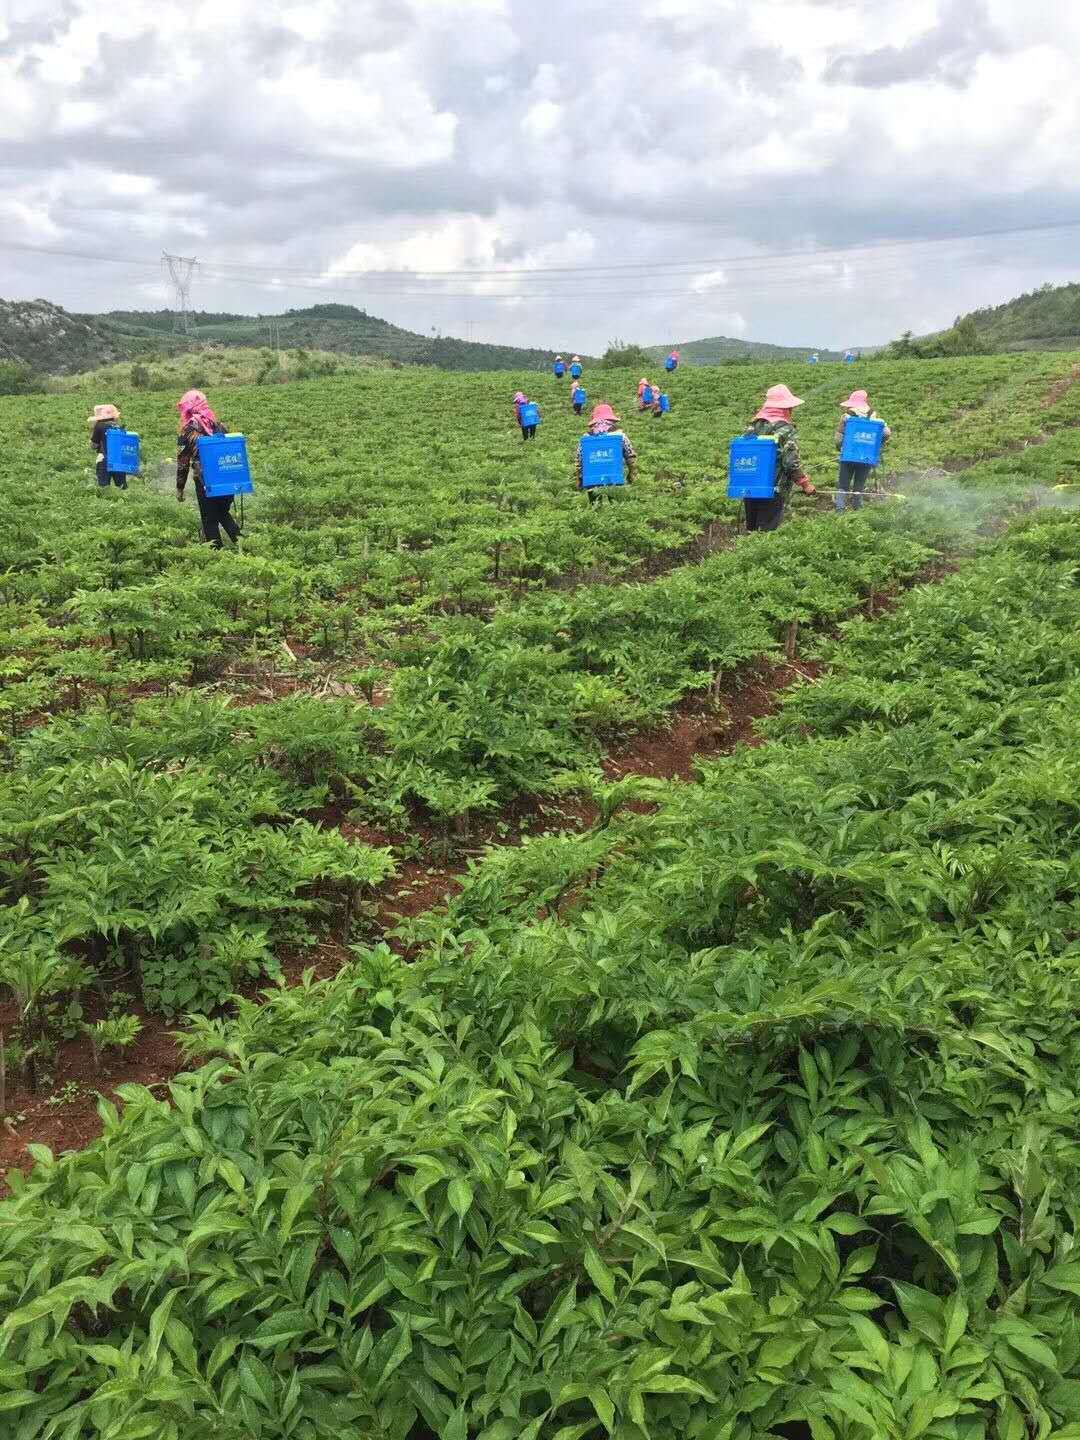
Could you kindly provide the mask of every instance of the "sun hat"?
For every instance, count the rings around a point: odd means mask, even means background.
[[[100,404],[94,406],[92,415],[87,417],[87,423],[96,423],[108,419],[120,419],[120,413],[117,407],[112,404]]]
[[[601,403],[594,406],[591,415],[591,423],[594,424],[605,421],[612,422],[618,422],[619,418],[610,405],[605,403]]]
[[[766,394],[764,408],[792,409],[803,404],[803,400],[795,396],[786,384],[778,384],[769,388]]]
[[[513,398],[513,403],[517,404],[520,403],[527,403],[527,398],[524,393],[518,391]]]
[[[845,401],[841,402],[841,408],[848,409],[856,411],[865,409],[869,411],[869,405],[868,394],[866,390],[855,390]]]

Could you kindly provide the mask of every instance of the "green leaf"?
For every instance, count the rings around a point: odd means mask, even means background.
[[[166,1324],[180,1293],[178,1289],[173,1289],[163,1299],[155,1309],[151,1317],[148,1332],[148,1342],[145,1352],[145,1364],[148,1369],[153,1369],[164,1334]]]
[[[1006,1343],[1013,1349],[1047,1369],[1057,1371],[1057,1360],[1053,1350],[1043,1341],[1032,1335],[1010,1332],[1005,1337]]]
[[[845,1309],[851,1311],[871,1312],[880,1309],[884,1304],[881,1297],[864,1288],[858,1287],[847,1287],[841,1291],[837,1298],[840,1305]]]
[[[252,1399],[268,1410],[272,1409],[274,1397],[274,1385],[271,1373],[263,1363],[254,1355],[245,1353],[240,1360],[236,1371],[242,1390]]]
[[[387,1381],[411,1353],[413,1343],[410,1323],[407,1319],[401,1326],[398,1340],[385,1365],[379,1380],[380,1386],[384,1386]]]
[[[615,1281],[612,1273],[593,1246],[587,1244],[584,1255],[584,1266],[589,1276],[596,1288],[604,1298],[610,1302],[615,1302]]]
[[[587,1392],[587,1396],[594,1408],[598,1416],[610,1435],[615,1429],[615,1410],[607,1391],[598,1386],[590,1386]]]
[[[1041,1278],[1041,1283],[1080,1296],[1080,1262],[1073,1262],[1061,1265],[1048,1270]]]
[[[659,1394],[687,1394],[696,1396],[712,1403],[716,1403],[715,1397],[703,1385],[684,1376],[662,1374],[640,1382],[638,1388],[644,1392]]]
[[[0,1394],[0,1412],[16,1410],[39,1402],[42,1397],[35,1392],[26,1389]]]
[[[248,1343],[258,1346],[273,1348],[286,1346],[298,1337],[306,1334],[314,1328],[310,1318],[303,1309],[293,1308],[270,1315],[248,1338]]]
[[[806,1342],[802,1339],[779,1337],[773,1337],[766,1341],[757,1357],[757,1366],[761,1368],[781,1370],[788,1366],[803,1349]]]
[[[852,1315],[849,1322],[857,1334],[864,1349],[875,1361],[882,1373],[887,1373],[890,1353],[888,1342],[878,1327],[864,1315]]]
[[[827,1217],[823,1222],[826,1228],[837,1234],[851,1237],[871,1228],[868,1223],[853,1215],[843,1212],[838,1212]]]
[[[954,1292],[945,1305],[945,1331],[943,1345],[943,1351],[946,1356],[950,1353],[966,1331],[969,1313],[967,1304],[958,1291]]]
[[[470,1184],[463,1178],[459,1176],[451,1180],[448,1188],[447,1195],[451,1207],[459,1219],[463,1219],[473,1202],[473,1190]]]

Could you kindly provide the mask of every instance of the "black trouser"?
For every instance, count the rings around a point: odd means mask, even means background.
[[[583,413],[584,405],[583,403],[575,403],[573,407],[575,414],[580,416]]]
[[[522,424],[521,428],[523,441],[527,441],[535,438],[537,431],[537,426],[533,425],[527,426]]]
[[[874,468],[867,464],[841,461],[839,465],[838,484],[838,493],[836,497],[836,510],[841,513],[844,509],[847,492],[851,491],[852,497],[851,501],[853,509],[860,509],[862,502],[862,495],[868,480]]]
[[[784,510],[784,497],[776,496],[770,499],[744,499],[746,526],[747,532],[762,531],[771,531],[777,529],[782,521]]]
[[[196,483],[196,492],[204,537],[215,548],[222,549],[222,544],[219,527],[224,530],[231,541],[235,544],[240,536],[240,528],[231,514],[233,495],[210,497],[206,493],[200,478]]]
[[[103,456],[97,461],[96,472],[96,480],[98,487],[107,488],[112,484],[121,489],[128,489],[127,476],[120,472],[106,472],[105,467],[105,460]]]

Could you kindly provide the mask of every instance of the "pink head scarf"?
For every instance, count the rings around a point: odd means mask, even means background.
[[[190,390],[184,394],[177,403],[176,408],[180,416],[181,427],[184,428],[193,423],[207,435],[213,434],[217,419],[204,394],[197,390]]]

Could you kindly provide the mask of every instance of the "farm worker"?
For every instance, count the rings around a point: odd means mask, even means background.
[[[654,390],[653,414],[653,418],[663,418],[670,410],[670,400],[667,394],[658,387]]]
[[[673,350],[667,357],[665,363],[666,370],[670,373],[674,372],[678,367],[680,357],[678,350]]]
[[[626,468],[626,480],[628,484],[634,480],[637,455],[629,439],[619,427],[619,418],[610,405],[602,403],[594,406],[586,434],[587,436],[610,434],[621,438],[623,458]],[[582,489],[582,466],[580,445],[576,452],[576,466],[577,488]],[[589,503],[596,503],[602,496],[602,491],[588,490]]]
[[[780,525],[786,501],[794,484],[809,496],[817,492],[804,472],[799,452],[797,435],[792,420],[793,410],[804,403],[782,383],[769,388],[762,407],[753,418],[746,434],[760,436],[776,436],[779,464],[774,497],[770,499],[744,499],[747,531],[772,531]]]
[[[565,373],[566,367],[562,355],[556,357],[553,367],[553,372],[556,379],[561,379]]]
[[[537,424],[525,424],[522,420],[522,414],[525,406],[529,404],[526,396],[520,390],[514,397],[515,416],[521,429],[523,442],[536,438]]]
[[[839,465],[838,490],[835,500],[836,511],[841,514],[845,509],[847,492],[851,492],[853,509],[861,508],[863,491],[874,467],[867,464],[841,461]],[[855,390],[841,405],[842,414],[834,436],[834,442],[839,453],[843,446],[846,426],[851,418],[876,420],[881,418],[871,409],[866,390]],[[887,442],[891,435],[891,429],[886,425],[882,439]]]
[[[575,355],[572,359],[570,370],[571,377],[575,380],[580,379],[582,372],[582,364],[579,356]]]
[[[114,404],[100,404],[94,406],[93,414],[87,417],[87,422],[93,425],[90,440],[90,447],[98,453],[96,464],[96,484],[102,488],[108,488],[111,483],[120,489],[127,489],[127,476],[119,472],[106,472],[105,435],[108,430],[118,427],[121,422],[120,412]]]
[[[575,381],[571,393],[571,401],[575,415],[582,415],[587,398],[587,394],[579,381]]]
[[[201,463],[198,452],[198,441],[201,436],[225,434],[225,429],[210,407],[206,397],[200,390],[188,390],[175,405],[180,418],[177,448],[176,492],[178,501],[182,503],[189,470],[194,470],[195,487],[204,537],[216,549],[222,549],[220,529],[224,529],[230,540],[236,544],[242,532],[230,512],[234,496],[208,496],[204,488]]]
[[[653,388],[649,381],[643,377],[639,382],[637,393],[639,411],[643,412],[651,407],[654,393]]]

